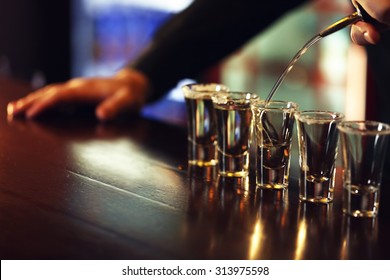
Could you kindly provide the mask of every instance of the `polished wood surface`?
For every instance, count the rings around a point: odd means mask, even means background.
[[[29,91],[27,86],[15,81],[0,79],[0,223],[0,259],[390,259],[390,229],[389,184],[383,184],[380,213],[376,219],[357,219],[344,216],[341,211],[341,180],[338,176],[334,202],[328,205],[318,205],[299,202],[295,167],[291,172],[291,184],[286,192],[262,192],[253,190],[253,175],[249,183],[218,178],[215,169],[188,169],[186,162],[187,141],[185,127],[165,123],[140,117],[125,117],[113,123],[99,124],[89,108],[84,112],[67,108],[59,112],[53,112],[36,121],[27,121],[23,119],[7,120],[5,110],[8,101],[24,95]]]

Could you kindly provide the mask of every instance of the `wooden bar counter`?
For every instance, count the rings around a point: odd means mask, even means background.
[[[185,127],[141,117],[125,117],[115,122],[102,124],[95,119],[90,108],[83,112],[79,109],[65,108],[60,112],[53,112],[38,120],[30,121],[22,119],[8,120],[6,114],[6,103],[28,93],[28,85],[0,77],[0,259],[219,259],[328,259],[390,259],[390,205],[390,182],[383,182],[379,216],[375,219],[356,219],[343,215],[341,208],[341,176],[338,176],[334,202],[328,205],[301,203],[298,199],[297,158],[293,158],[290,185],[287,192],[265,191],[254,191],[252,174],[249,182],[218,178],[216,169],[188,169],[187,164],[187,143]],[[238,183],[248,185],[239,188]]]

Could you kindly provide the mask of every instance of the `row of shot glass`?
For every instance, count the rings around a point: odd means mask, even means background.
[[[343,113],[315,110],[299,110],[298,104],[290,101],[263,101],[254,93],[230,91],[225,85],[213,83],[200,84],[196,83],[182,86],[186,104],[188,125],[188,164],[203,167],[218,165],[219,176],[234,177],[244,177],[249,175],[250,145],[255,145],[256,157],[256,187],[266,189],[283,189],[288,188],[293,130],[296,122],[298,138],[300,175],[299,180],[299,200],[317,203],[328,203],[333,202],[339,138],[341,138],[343,181],[343,212],[356,217],[376,217],[379,207],[379,197],[383,168],[390,131],[390,126],[384,123],[369,121],[345,121]]]

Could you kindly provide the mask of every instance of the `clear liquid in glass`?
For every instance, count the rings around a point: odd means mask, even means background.
[[[216,119],[211,98],[187,98],[186,96],[185,100],[187,108],[188,130],[188,148],[189,164],[203,166],[214,165],[217,163],[216,146],[217,136]]]
[[[249,104],[235,104],[228,102],[225,104],[214,104],[218,127],[218,151],[219,173],[224,176],[245,176],[248,174],[249,156],[249,147],[251,136],[251,123],[252,113]]]

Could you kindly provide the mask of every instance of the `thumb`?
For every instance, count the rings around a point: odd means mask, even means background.
[[[105,121],[113,119],[118,116],[122,112],[129,110],[140,110],[141,104],[133,93],[129,87],[123,87],[118,90],[108,97],[98,105],[95,112],[96,116],[99,120]]]
[[[376,44],[380,41],[380,34],[375,28],[375,27],[368,23],[362,22],[356,22],[358,23],[352,25],[351,30],[351,38],[353,42],[359,45]]]

